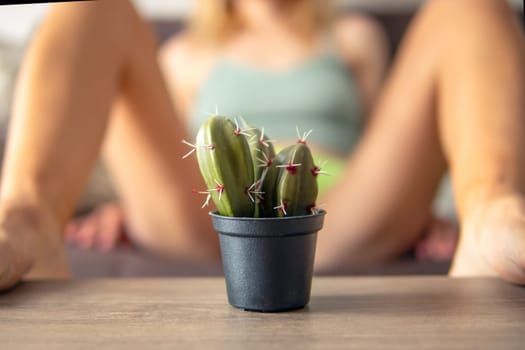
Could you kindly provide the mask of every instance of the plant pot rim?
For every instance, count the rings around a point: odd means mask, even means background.
[[[272,217],[245,217],[225,216],[218,213],[218,211],[209,211],[209,216],[216,217],[227,220],[254,221],[267,221],[280,220],[278,221],[287,220],[301,220],[305,218],[308,218],[326,215],[326,211],[321,209],[317,214],[312,214],[296,216]]]
[[[231,217],[221,215],[216,211],[208,213],[212,218],[214,229],[221,234],[244,237],[278,237],[311,234],[318,232],[322,227],[326,210],[321,210],[316,214],[298,216],[274,217],[264,217],[260,218],[248,217]]]

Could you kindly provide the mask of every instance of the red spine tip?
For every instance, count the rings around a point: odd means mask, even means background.
[[[312,213],[316,207],[316,204],[314,203],[306,207],[308,213]]]
[[[287,213],[286,212],[286,211],[288,208],[288,202],[286,201],[282,201],[282,205],[278,208],[279,211]]]
[[[285,169],[291,174],[294,175],[297,173],[297,166],[296,166],[292,164],[288,164]]]

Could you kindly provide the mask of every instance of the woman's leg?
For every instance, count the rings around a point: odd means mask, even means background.
[[[219,256],[217,235],[213,232],[207,210],[201,209],[202,197],[194,194],[191,190],[205,188],[195,159],[182,160],[182,156],[189,151],[188,147],[182,144],[186,130],[185,126],[176,118],[170,96],[165,85],[157,61],[157,48],[152,32],[145,22],[136,20],[141,36],[135,38],[143,41],[130,60],[130,65],[134,67],[129,73],[114,104],[104,146],[104,154],[107,166],[119,195],[120,202],[124,210],[129,237],[141,245],[155,252],[180,258],[198,261],[217,261]]]
[[[152,34],[127,1],[109,0],[56,5],[42,25],[27,53],[19,81],[2,183],[0,214],[0,288],[11,284],[32,264],[34,276],[66,275],[63,265],[62,236],[63,228],[72,211],[92,165],[97,156],[107,129],[107,154],[111,168],[116,175],[119,189],[133,193],[121,193],[125,205],[136,218],[132,223],[138,232],[159,233],[170,239],[165,245],[182,255],[202,258],[217,254],[217,241],[210,238],[210,224],[198,203],[200,199],[191,197],[191,187],[201,187],[196,162],[186,162],[182,168],[180,158],[184,152],[180,142],[184,135],[184,127],[176,119],[156,61],[156,50]],[[109,116],[115,98],[111,121]],[[131,180],[121,180],[126,174]],[[142,234],[139,239],[148,244]]]
[[[512,12],[505,1],[491,0],[434,0],[424,6],[408,32],[363,139],[348,167],[343,186],[326,197],[329,215],[319,238],[318,270],[328,270],[343,262],[351,266],[360,266],[390,258],[411,246],[427,220],[431,201],[440,178],[448,163],[451,169],[462,226],[461,242],[456,258],[455,273],[460,260],[472,267],[482,255],[480,251],[470,259],[466,258],[467,250],[478,249],[475,236],[481,233],[468,227],[476,207],[489,207],[501,193],[521,198],[524,161],[523,156],[525,78],[523,39]],[[495,222],[520,222],[507,230],[507,242],[512,242],[521,255],[525,256],[525,247],[521,242],[525,236],[525,211],[515,204],[509,204],[517,214],[512,218],[501,213],[483,229],[493,235],[498,234]],[[501,248],[489,266],[475,267],[464,273],[479,274],[492,270],[495,264],[512,258],[512,252]],[[521,272],[511,277],[507,272],[511,267],[502,262],[505,267],[497,271],[503,278],[525,282]],[[487,243],[484,250],[494,252]]]

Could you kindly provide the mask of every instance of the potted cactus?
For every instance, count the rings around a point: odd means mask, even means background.
[[[297,142],[276,154],[272,143],[262,130],[245,125],[240,128],[237,122],[221,116],[212,116],[200,127],[195,145],[190,144],[197,155],[200,170],[208,189],[200,192],[206,195],[205,206],[212,200],[217,208],[216,212],[210,212],[214,227],[219,234],[222,259],[229,303],[233,306],[247,310],[270,312],[300,308],[305,306],[309,300],[317,233],[322,227],[325,211],[317,209],[315,203],[318,191],[317,176],[323,171],[315,165],[304,134]]]

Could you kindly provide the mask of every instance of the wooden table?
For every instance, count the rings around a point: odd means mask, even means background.
[[[220,278],[78,280],[66,282],[36,282],[24,283],[14,290],[0,295],[0,349],[142,349],[146,348],[163,349],[326,349],[368,348],[377,349],[525,349],[525,288],[508,284],[495,279],[450,279],[443,277],[389,277],[345,278],[314,278],[311,303],[307,308],[294,312],[271,314],[248,312],[236,309],[227,304],[224,281]]]

